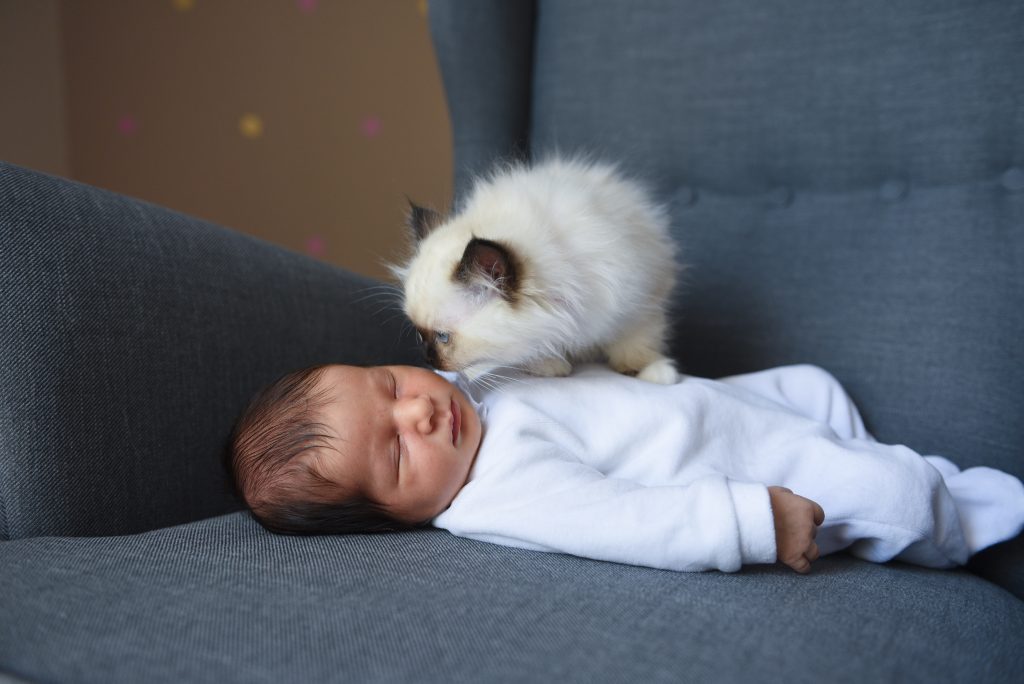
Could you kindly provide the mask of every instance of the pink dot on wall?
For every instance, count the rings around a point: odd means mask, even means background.
[[[117,125],[117,129],[120,134],[124,136],[131,136],[138,132],[139,126],[138,120],[133,115],[123,115],[118,120]]]
[[[380,132],[382,128],[382,123],[379,117],[373,116],[369,116],[364,118],[361,124],[361,131],[364,136],[370,138],[376,137]]]
[[[315,234],[308,237],[305,242],[305,252],[311,256],[318,258],[323,257],[326,253],[326,241],[321,235]]]
[[[300,11],[310,13],[316,10],[318,4],[318,0],[296,0],[296,4]]]

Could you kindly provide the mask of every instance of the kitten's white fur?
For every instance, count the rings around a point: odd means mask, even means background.
[[[420,330],[448,332],[447,344],[431,337],[439,367],[478,376],[496,367],[518,367],[540,375],[568,375],[573,362],[606,357],[613,368],[653,382],[669,384],[679,379],[673,362],[666,357],[666,306],[675,281],[674,243],[669,234],[668,212],[640,184],[624,177],[613,165],[556,157],[533,166],[508,165],[477,181],[462,209],[425,234],[408,265],[391,269],[403,283],[405,312]],[[468,243],[475,237],[505,246],[516,266],[513,296],[481,272],[469,281],[454,277]]]

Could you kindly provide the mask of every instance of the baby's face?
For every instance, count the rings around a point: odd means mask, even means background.
[[[334,436],[332,443],[337,449],[318,449],[313,465],[324,477],[339,483],[350,483],[397,518],[410,522],[419,522],[436,516],[449,505],[466,480],[481,440],[482,429],[478,415],[460,390],[432,371],[408,366],[388,366],[365,368],[338,365],[329,367],[321,377],[317,388],[328,391],[328,404],[322,409],[323,421]]]

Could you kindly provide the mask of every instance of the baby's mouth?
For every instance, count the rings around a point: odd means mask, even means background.
[[[451,401],[452,425],[452,444],[457,446],[457,440],[461,426],[461,418],[460,409],[454,398]]]

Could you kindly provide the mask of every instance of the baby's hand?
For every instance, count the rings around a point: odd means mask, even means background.
[[[819,558],[819,549],[814,541],[817,529],[824,521],[824,511],[817,503],[794,493],[789,489],[778,486],[769,486],[768,490],[774,519],[777,548],[777,559],[800,573],[809,573],[812,562]]]

